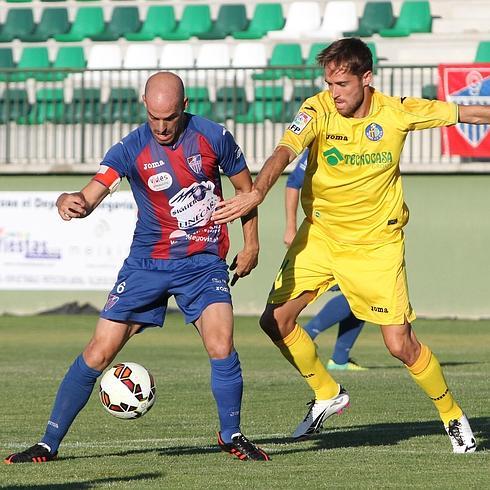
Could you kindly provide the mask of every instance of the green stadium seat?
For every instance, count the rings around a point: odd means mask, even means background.
[[[381,1],[377,2],[369,1],[365,4],[362,16],[360,19],[359,26],[357,30],[343,33],[345,37],[369,37],[383,29],[388,29],[392,27],[395,20],[391,1]]]
[[[1,101],[0,108],[0,122],[2,125],[11,121],[15,121],[20,117],[24,116],[30,111],[30,105],[28,101],[27,89],[9,88],[4,91],[0,100]]]
[[[15,68],[15,64],[13,60],[13,55],[12,48],[8,47],[0,48],[0,81],[5,81],[8,77],[10,80],[10,75],[2,70],[11,69]]]
[[[40,47],[25,47],[21,53],[21,57],[16,68],[24,70],[30,69],[30,71],[25,71],[13,73],[11,79],[14,81],[23,81],[40,75],[39,69],[45,69],[50,67],[50,64],[47,47],[44,46]]]
[[[293,92],[291,100],[286,104],[285,115],[285,119],[288,121],[292,121],[297,113],[300,107],[304,100],[318,93],[322,90],[317,86],[311,83],[310,84],[298,85],[293,86]]]
[[[42,88],[37,90],[36,95],[36,103],[32,105],[28,114],[21,116],[17,119],[17,123],[20,124],[32,125],[43,124],[47,122],[53,122],[64,114],[64,93],[62,88]]]
[[[67,69],[83,71],[86,65],[83,47],[79,46],[61,46],[58,50],[55,61],[52,66],[53,69],[61,70],[62,71],[39,72],[35,75],[36,80],[41,81],[60,81],[66,78],[69,73],[63,70]]]
[[[11,3],[28,3],[33,1],[31,0],[6,0],[6,2]]]
[[[152,40],[173,31],[176,27],[176,23],[174,7],[169,5],[163,6],[159,6],[151,5],[148,9],[146,18],[141,28],[138,32],[124,34],[125,38],[130,41],[139,41]]]
[[[265,36],[270,30],[279,30],[283,28],[285,21],[282,6],[280,3],[258,3],[255,7],[253,16],[247,29],[233,32],[232,35],[235,39],[259,39]]]
[[[66,33],[53,35],[55,40],[61,42],[79,42],[89,37],[103,32],[105,26],[103,14],[103,9],[100,7],[82,7],[77,10],[75,18],[70,30]]]
[[[229,119],[234,119],[238,115],[246,115],[248,108],[248,103],[246,96],[245,88],[240,86],[236,86],[232,87],[222,87],[217,90],[216,95],[216,101],[213,107],[213,120],[220,122],[224,122]]]
[[[320,66],[319,68],[316,58],[319,53],[329,45],[329,43],[313,43],[310,47],[308,55],[305,64],[307,68],[303,68],[296,70],[291,70],[289,74],[290,78],[297,79],[313,79],[320,76],[323,76],[323,70]]]
[[[202,33],[210,30],[212,26],[210,7],[207,5],[185,5],[182,16],[175,30],[160,36],[165,40],[188,40],[191,36],[195,36]]]
[[[425,84],[427,85],[423,85],[421,94],[422,98],[428,99],[431,100],[437,100],[437,94],[438,88],[436,84]]]
[[[74,90],[72,99],[70,103],[66,103],[64,107],[64,113],[55,118],[53,122],[60,124],[92,124],[100,122],[101,110],[101,92],[100,88],[78,88]]]
[[[477,63],[489,63],[490,61],[490,41],[480,41],[478,45],[477,50],[474,61]]]
[[[191,86],[186,88],[186,95],[189,101],[189,103],[187,111],[193,114],[209,118],[211,116],[212,106],[209,96],[209,92],[207,86]]]
[[[140,122],[140,116],[141,112],[140,107],[140,97],[134,88],[130,87],[119,87],[111,89],[108,101],[104,105],[102,109],[101,122],[108,124],[118,121],[127,123]]]
[[[121,7],[114,7],[110,20],[106,25],[104,31],[98,34],[89,36],[92,41],[114,41],[128,33],[136,32],[140,29],[141,23],[139,17],[139,11],[137,6],[127,6]]]
[[[303,67],[303,60],[301,50],[301,46],[297,43],[278,43],[274,48],[269,63],[269,67],[262,72],[253,74],[252,78],[256,80],[277,80],[284,76],[294,76],[298,71],[293,68],[273,68],[276,67],[295,66],[295,65]]]
[[[404,37],[408,36],[412,33],[430,33],[432,29],[432,18],[430,8],[430,4],[428,0],[420,0],[415,1],[411,0],[405,0],[402,5],[399,17],[397,18],[394,27],[387,29],[380,29],[379,34],[383,37]]]
[[[267,119],[273,122],[283,122],[285,119],[285,112],[286,106],[284,102],[284,88],[281,86],[257,86],[254,91],[254,100],[249,106],[247,113],[243,115],[238,114],[235,120],[239,123],[262,123]]]
[[[21,8],[17,9],[9,9],[7,13],[6,19],[0,31],[0,42],[11,42],[14,38],[18,38],[23,35],[30,33],[34,30],[35,26],[33,18],[33,11],[29,8]]]
[[[248,22],[245,4],[222,4],[219,9],[217,18],[212,27],[211,30],[197,34],[198,39],[210,40],[223,39],[227,36],[232,34],[235,31],[242,31],[246,29]]]
[[[373,72],[376,73],[376,65],[378,64],[379,60],[377,53],[377,51],[376,44],[373,42],[367,42],[366,44],[371,51],[373,62]]]
[[[48,8],[44,9],[39,23],[31,33],[26,33],[19,36],[20,39],[24,42],[43,42],[57,34],[61,34],[67,32],[70,27],[70,23],[68,19],[68,12],[66,8]]]

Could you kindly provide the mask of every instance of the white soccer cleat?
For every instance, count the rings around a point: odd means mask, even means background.
[[[317,433],[321,430],[326,419],[334,414],[341,414],[349,405],[349,396],[347,392],[343,387],[339,385],[340,390],[338,395],[330,399],[324,400],[313,400],[308,403],[309,409],[304,419],[295,430],[292,436],[293,439],[305,438]]]
[[[467,417],[463,414],[459,419],[455,419],[450,421],[448,426],[445,429],[451,441],[454,453],[468,453],[475,452],[477,447],[475,439]]]

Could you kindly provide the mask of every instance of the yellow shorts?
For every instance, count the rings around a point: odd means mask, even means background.
[[[347,299],[354,314],[360,319],[382,325],[403,324],[406,319],[411,322],[415,319],[415,314],[410,304],[409,300],[404,258],[404,238],[402,233],[391,242],[379,244],[356,245],[337,242],[328,237],[316,226],[305,219],[299,230],[284,259],[268,299],[268,303],[280,304],[297,297],[307,291],[317,292],[312,301],[337,283]]]

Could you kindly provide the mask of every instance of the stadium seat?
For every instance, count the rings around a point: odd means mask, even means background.
[[[113,9],[110,21],[106,25],[103,31],[98,34],[89,36],[92,41],[115,41],[124,36],[124,34],[136,32],[140,29],[141,23],[139,17],[139,12],[138,7],[134,6],[118,6]]]
[[[242,31],[246,29],[248,22],[245,4],[222,4],[219,9],[217,18],[212,27],[209,31],[204,32],[197,34],[197,38],[205,40],[213,40],[222,39],[236,31]]]
[[[319,68],[316,58],[319,53],[329,45],[329,43],[313,43],[310,47],[308,55],[305,64],[306,68],[299,70],[293,70],[289,73],[290,78],[297,79],[313,79],[320,76],[323,76],[323,70],[320,66]]]
[[[19,116],[17,119],[17,123],[31,125],[43,124],[47,122],[53,122],[58,118],[62,117],[64,112],[64,93],[62,88],[42,88],[37,90],[36,95],[36,102],[32,105],[28,114]]]
[[[202,33],[210,30],[212,26],[210,7],[207,5],[185,5],[182,16],[175,30],[160,36],[165,40],[188,40],[191,36],[195,36]]]
[[[280,3],[257,3],[254,12],[251,22],[246,30],[232,32],[232,36],[236,39],[259,39],[265,36],[269,31],[282,29],[285,23],[282,6]]]
[[[343,33],[345,37],[369,37],[383,29],[388,29],[392,27],[395,20],[391,1],[381,1],[379,2],[369,1],[365,4],[363,13],[360,19],[358,29],[354,30],[346,31]]]
[[[77,10],[75,18],[70,30],[66,33],[53,35],[55,40],[61,42],[79,42],[94,35],[101,33],[104,29],[105,23],[104,24],[103,9],[100,7],[82,7]]]
[[[26,89],[10,88],[4,91],[2,95],[0,107],[0,122],[2,125],[11,121],[16,121],[19,117],[23,117],[29,112],[30,108],[27,91]]]
[[[31,33],[24,33],[18,37],[24,42],[44,42],[58,34],[66,33],[70,28],[70,23],[68,19],[68,10],[65,8],[47,8],[42,11],[42,13],[40,21]]]
[[[301,2],[299,1],[290,3],[285,24],[283,30],[272,30],[268,32],[267,37],[274,39],[299,39],[306,36],[307,37],[310,32],[317,30],[320,26],[321,20],[321,16],[319,4],[317,2],[309,1]]]
[[[194,114],[209,118],[211,115],[212,109],[212,105],[209,96],[209,92],[208,87],[204,86],[191,86],[186,88],[186,95],[189,101],[187,111]]]
[[[20,8],[18,9],[9,9],[7,13],[6,19],[0,31],[0,42],[11,42],[14,38],[18,38],[23,35],[31,33],[35,27],[33,16],[33,11],[29,8]]]
[[[13,60],[13,55],[12,48],[8,47],[0,48],[0,81],[4,81],[11,76],[7,73],[3,72],[4,69],[11,69],[15,68],[15,64]]]
[[[33,1],[34,0],[6,0],[7,3],[29,3]]]
[[[329,39],[333,40],[342,36],[343,31],[358,29],[358,19],[356,9],[356,5],[353,1],[343,0],[334,0],[326,3],[323,15],[322,23],[318,29],[309,32],[305,32],[305,37],[316,38]]]
[[[176,26],[174,7],[170,5],[161,6],[151,5],[148,9],[145,20],[141,28],[138,32],[128,33],[124,34],[125,38],[130,41],[146,41],[155,39],[157,37],[161,37],[167,33],[172,32]]]
[[[269,67],[261,73],[256,73],[252,75],[252,78],[256,80],[276,80],[284,76],[293,76],[299,71],[292,68],[275,68],[273,67],[298,66],[303,66],[303,61],[300,44],[294,43],[279,43],[274,47],[268,67]]]
[[[236,117],[236,122],[241,123],[262,123],[267,119],[273,122],[283,122],[285,118],[284,87],[280,86],[257,86],[254,91],[254,100],[249,106],[247,113],[243,115],[239,114]]]
[[[116,44],[96,44],[91,47],[87,60],[87,69],[118,69],[122,68],[122,57],[121,48]]]
[[[61,46],[58,50],[55,60],[52,66],[53,69],[62,70],[60,71],[40,72],[35,75],[36,80],[41,81],[60,81],[66,78],[70,74],[64,70],[68,69],[81,71],[85,69],[86,63],[83,47],[79,46]]]
[[[321,90],[319,87],[312,83],[308,84],[302,85],[295,85],[293,88],[293,92],[291,100],[286,104],[285,115],[285,119],[289,121],[293,120],[301,105],[307,98],[312,96],[320,92]]]
[[[478,45],[474,61],[476,62],[474,63],[489,63],[490,61],[490,41],[480,41]]]
[[[192,45],[187,43],[181,43],[177,44],[165,44],[162,48],[159,60],[159,67],[167,69],[184,68],[192,68],[195,64],[195,60]]]
[[[24,70],[28,69],[31,71],[25,71],[17,72],[12,74],[11,80],[16,81],[24,81],[29,78],[33,78],[40,75],[39,69],[45,69],[50,67],[50,64],[47,47],[26,47],[22,50],[21,57],[16,68]]]
[[[99,88],[77,88],[74,89],[72,99],[70,103],[65,103],[64,108],[64,112],[55,116],[53,122],[59,124],[71,124],[96,123],[100,122],[101,110],[101,94]]]
[[[430,4],[428,0],[414,1],[405,0],[402,5],[399,17],[397,18],[394,27],[387,29],[380,29],[379,34],[383,37],[404,37],[408,36],[412,33],[431,33],[432,19],[430,8]]]
[[[142,68],[154,69],[158,68],[158,55],[156,46],[149,43],[143,43],[141,44],[131,44],[127,46],[123,61],[123,68],[130,69],[144,69]]]
[[[245,88],[241,86],[235,86],[231,87],[222,87],[217,90],[216,95],[216,101],[213,107],[212,119],[218,122],[224,122],[229,119],[234,119],[238,115],[245,115],[248,109],[248,105]]]
[[[134,88],[130,87],[119,87],[111,89],[108,101],[104,105],[102,109],[101,122],[109,124],[116,121],[128,123],[139,122],[140,118],[140,97]]]
[[[267,58],[265,45],[261,43],[249,42],[239,43],[235,49],[232,58],[232,67],[237,68],[259,67],[263,67],[267,66]]]
[[[225,43],[205,43],[200,45],[196,59],[196,68],[226,68],[231,66],[231,57],[229,45]]]

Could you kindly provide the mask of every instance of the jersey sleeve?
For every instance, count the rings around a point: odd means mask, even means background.
[[[223,127],[222,135],[218,143],[218,163],[225,175],[229,177],[237,174],[248,167],[247,166],[243,153],[241,149],[230,132]]]
[[[312,102],[311,99],[307,99],[302,105],[294,119],[288,127],[279,142],[278,146],[285,146],[292,150],[297,156],[312,142],[316,135],[317,129],[318,110]]]
[[[442,101],[421,99],[417,98],[408,97],[401,99],[401,105],[402,117],[407,130],[410,131],[438,127],[455,125],[458,121],[458,106],[454,103]]]
[[[98,171],[92,179],[98,181],[112,191],[118,186],[122,178],[128,174],[128,156],[122,141],[121,141],[110,148],[105,155],[101,163]]]
[[[289,175],[286,183],[286,187],[297,189],[301,189],[303,185],[304,178],[308,155],[309,152],[307,148],[300,157],[293,171]]]

